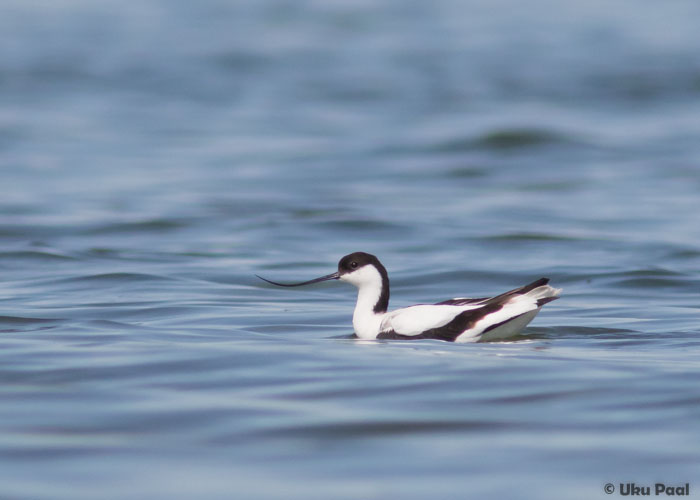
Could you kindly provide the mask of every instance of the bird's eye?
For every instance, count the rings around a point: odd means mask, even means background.
[[[350,263],[351,268],[353,268],[353,269],[358,267],[358,263],[354,261]]]

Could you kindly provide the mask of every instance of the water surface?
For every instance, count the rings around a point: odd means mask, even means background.
[[[0,321],[0,497],[16,499],[174,498],[600,498],[607,482],[689,484],[696,495],[700,429],[700,141],[700,12],[696,2],[589,2],[579,5],[540,0],[526,7],[516,2],[335,2],[144,2],[132,5],[69,0],[47,3],[5,2],[0,22]],[[547,275],[565,294],[546,307],[521,337],[509,342],[459,345],[436,342],[359,342],[350,338],[355,290],[339,282],[292,290],[271,288],[253,275],[295,281],[333,272],[340,256],[359,249],[376,254],[391,272],[393,308],[458,296],[495,294]]]

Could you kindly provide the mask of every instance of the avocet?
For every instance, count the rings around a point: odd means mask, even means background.
[[[455,298],[432,304],[421,304],[388,311],[390,291],[388,273],[376,256],[362,252],[356,252],[345,256],[339,262],[337,272],[304,282],[287,284],[275,282],[258,276],[262,280],[277,286],[294,287],[335,279],[351,283],[359,289],[353,317],[353,325],[355,333],[359,339],[399,339],[403,340],[434,339],[455,342],[472,342],[502,339],[514,336],[529,324],[545,304],[558,298],[561,291],[548,285],[549,279],[541,278],[529,284],[490,298]]]

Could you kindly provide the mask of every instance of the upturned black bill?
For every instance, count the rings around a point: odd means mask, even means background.
[[[311,284],[328,280],[339,279],[339,274],[340,273],[336,272],[331,274],[317,278],[308,281],[297,283],[287,284],[275,282],[264,278],[258,275],[255,276],[264,281],[277,286],[289,287],[293,287]]]

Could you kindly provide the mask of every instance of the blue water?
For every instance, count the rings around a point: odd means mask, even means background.
[[[485,498],[606,498],[605,483],[690,484],[691,498],[700,492],[700,93],[700,4],[694,1],[470,2],[259,1],[33,2],[5,0],[0,11],[0,497],[9,499],[190,498],[366,499]],[[392,306],[498,293],[546,275],[564,291],[561,299],[546,306],[522,336],[509,342],[457,345],[438,342],[360,342],[350,338],[355,289],[337,282],[301,289],[274,289],[253,276],[294,281],[331,273],[342,255],[359,250],[377,254],[392,276]]]

